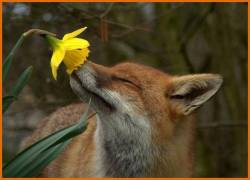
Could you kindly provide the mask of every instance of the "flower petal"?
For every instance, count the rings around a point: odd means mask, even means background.
[[[55,80],[57,79],[57,70],[65,55],[65,50],[62,48],[56,48],[53,53],[51,60],[51,64],[52,74]]]
[[[85,62],[89,54],[89,49],[87,48],[83,48],[85,49],[77,50],[66,51],[66,53],[63,61],[67,68],[67,73],[70,74],[79,67]]]
[[[89,46],[89,42],[86,40],[78,38],[71,38],[71,39],[63,41],[63,45],[66,50],[73,50],[87,48]]]
[[[73,38],[77,36],[83,32],[87,27],[86,27],[79,29],[75,31],[64,35],[63,39],[61,40],[67,40],[71,38]]]

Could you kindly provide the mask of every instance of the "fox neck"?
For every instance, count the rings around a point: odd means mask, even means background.
[[[140,124],[137,123],[140,117],[135,118],[137,121],[133,120],[130,115],[126,114],[120,116],[114,116],[117,118],[107,117],[107,118],[102,115],[102,119],[97,118],[97,128],[95,138],[97,149],[97,155],[100,159],[102,166],[97,169],[102,172],[103,176],[108,177],[143,177],[147,176],[148,170],[147,168],[152,164],[151,153],[151,138],[150,129],[148,124],[144,123],[144,118]]]
[[[153,176],[156,177],[191,177],[193,174],[193,159],[194,129],[194,125],[195,125],[193,117],[185,117],[187,118],[179,119],[176,123],[174,127],[174,132],[167,138],[162,139],[162,138],[156,136],[154,142],[158,140],[158,143],[154,143],[155,150],[154,159],[157,165],[157,166],[152,168]]]
[[[95,136],[95,141],[97,149],[97,162],[100,166],[96,170],[100,176],[109,177],[187,177],[191,176],[192,170],[192,161],[191,146],[193,138],[190,134],[191,126],[190,128],[191,121],[183,124],[172,139],[169,139],[169,142],[156,145],[152,143],[152,139],[151,130],[147,124],[136,124],[141,117],[137,117],[133,120],[130,116],[125,114],[125,115],[116,117],[116,119],[100,116],[104,119],[97,118],[97,128]],[[141,122],[145,122],[145,119],[141,119]],[[186,123],[187,127],[184,127]],[[179,135],[179,131],[181,131]]]

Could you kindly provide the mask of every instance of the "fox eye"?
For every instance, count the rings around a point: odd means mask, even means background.
[[[138,85],[131,81],[120,77],[113,77],[114,80],[122,81],[123,82],[133,86],[139,89],[141,89]]]

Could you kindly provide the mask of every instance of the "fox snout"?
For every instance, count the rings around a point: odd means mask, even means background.
[[[86,64],[81,67],[70,76],[70,83],[71,87],[75,93],[75,94],[79,96],[80,99],[87,103],[91,97],[92,101],[92,105],[96,111],[104,110],[107,112],[111,111],[113,108],[113,100],[109,97],[107,92],[102,88],[102,84],[108,82],[109,80],[109,76],[107,75],[103,76],[103,72],[99,72],[100,70],[97,73],[97,68],[100,69],[107,69],[109,68],[102,67],[91,62],[87,62]]]

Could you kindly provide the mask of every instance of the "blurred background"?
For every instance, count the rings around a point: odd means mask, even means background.
[[[207,73],[220,73],[224,78],[224,85],[218,94],[198,111],[196,151],[195,177],[247,177],[247,55],[247,3],[3,3],[3,58],[5,58],[22,33],[32,28],[39,28],[58,34],[61,38],[64,34],[85,26],[89,27],[81,36],[91,43],[91,53],[89,59],[97,63],[108,66],[128,60],[151,66],[171,74]],[[7,94],[10,88],[23,70],[30,65],[34,66],[33,74],[28,84],[22,92],[17,100],[3,116],[3,161],[7,161],[17,153],[20,142],[31,133],[38,122],[44,117],[58,108],[79,100],[69,87],[69,80],[64,67],[60,67],[58,81],[53,81],[50,69],[50,59],[51,53],[45,41],[40,36],[32,36],[25,41],[15,58],[7,83],[3,85],[3,94]]]

